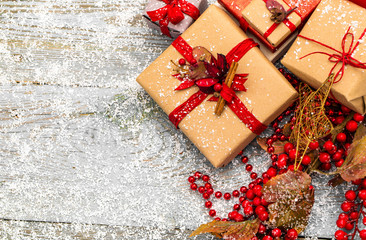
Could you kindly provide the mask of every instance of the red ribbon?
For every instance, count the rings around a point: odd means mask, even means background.
[[[223,83],[222,85],[223,87],[220,93],[221,96],[227,101],[227,105],[238,117],[254,134],[260,135],[267,127],[258,120],[246,107],[237,96],[234,90]],[[177,128],[181,120],[189,114],[189,113],[203,102],[210,93],[205,93],[199,90],[183,103],[172,111],[169,115],[170,120]],[[251,39],[246,39],[233,48],[226,56],[227,62],[230,63],[233,61],[238,61],[252,48],[258,45]],[[182,37],[178,37],[172,44],[181,55],[190,63],[194,59],[192,53],[192,48]]]
[[[191,17],[195,20],[200,16],[200,12],[198,8],[193,5],[185,0],[160,0],[168,5],[153,11],[148,11],[147,13],[150,18],[152,22],[159,21],[160,28],[162,33],[170,37],[171,37],[168,27],[169,22],[176,24],[180,23],[184,18],[184,13]]]
[[[352,56],[359,44],[361,39],[365,36],[366,32],[366,28],[361,35],[354,47],[354,34],[350,32],[351,27],[349,27],[346,33],[342,39],[342,52],[332,47],[313,39],[300,35],[298,36],[305,39],[316,43],[327,48],[336,52],[332,54],[325,52],[320,51],[312,52],[300,58],[300,60],[311,55],[316,54],[323,54],[329,56],[328,61],[335,63],[330,72],[329,77],[333,72],[333,70],[337,67],[338,63],[342,63],[342,66],[335,76],[334,79],[334,83],[339,82],[343,77],[346,64],[356,68],[366,69],[366,62],[361,62],[353,57]],[[348,35],[351,37],[351,42],[347,50],[346,43]],[[336,78],[341,77],[338,79]]]
[[[263,36],[266,40],[274,31],[280,24],[281,23],[273,23],[273,24],[263,35]],[[291,32],[293,32],[295,31],[297,27],[286,17],[282,22],[289,28]],[[262,0],[266,3],[268,1],[266,0]],[[294,13],[298,14],[301,17],[297,12]],[[287,3],[286,3],[287,5],[289,4]],[[290,7],[289,11],[291,9]]]

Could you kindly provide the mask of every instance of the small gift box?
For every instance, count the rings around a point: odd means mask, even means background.
[[[187,136],[215,167],[221,167],[228,163],[248,144],[260,133],[295,100],[297,93],[277,69],[263,55],[253,40],[248,38],[226,13],[215,5],[211,5],[194,24],[179,37],[137,78],[138,82],[169,116],[170,120]]]
[[[366,8],[366,0],[349,0],[351,1],[365,8]]]
[[[147,5],[144,12],[143,16],[147,21],[148,26],[153,29],[159,30],[165,35],[175,38],[185,31],[200,15],[207,7],[207,0],[150,0]]]
[[[343,0],[323,0],[321,2],[282,61],[287,68],[301,79],[313,87],[318,88],[333,72],[334,80],[330,95],[346,106],[357,112],[364,114],[366,111],[366,15],[366,9],[349,1]]]
[[[297,1],[287,0],[218,0],[222,5],[239,20],[241,27],[246,31],[250,31],[259,39],[273,52],[274,52],[298,29],[316,7],[320,0],[299,0]]]

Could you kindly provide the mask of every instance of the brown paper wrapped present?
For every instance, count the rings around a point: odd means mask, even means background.
[[[175,65],[182,58],[182,54],[178,52],[179,46],[183,49],[200,46],[205,48],[215,56],[219,53],[226,55],[227,60],[231,55],[236,59],[236,54],[230,54],[234,47],[251,42],[238,26],[233,22],[227,14],[216,6],[212,5],[206,10],[202,16],[169,47],[137,78],[138,82],[170,117],[175,111],[200,92],[200,88],[195,85],[183,90],[175,90],[181,83],[174,74]],[[216,168],[227,164],[248,144],[257,136],[232,110],[230,101],[225,107],[221,116],[215,115],[216,102],[208,101],[212,95],[210,95],[181,119],[178,126]],[[242,58],[238,58],[237,74],[248,74],[245,84],[246,91],[237,91],[234,98],[242,103],[250,114],[263,125],[267,125],[279,115],[295,100],[297,93],[281,74],[264,56],[257,47],[251,46]],[[225,88],[223,83],[221,95]],[[229,70],[233,69],[233,61]],[[194,62],[190,61],[194,67]],[[234,78],[233,87],[236,80]],[[232,89],[228,85],[227,89]]]
[[[330,73],[338,74],[332,89],[332,96],[340,102],[353,110],[362,114],[366,113],[366,16],[366,9],[346,0],[323,0],[313,14],[307,23],[297,39],[284,58],[282,62],[286,67],[301,79],[316,89],[326,80]],[[352,44],[352,36],[354,39]]]

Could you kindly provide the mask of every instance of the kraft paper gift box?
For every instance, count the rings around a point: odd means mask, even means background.
[[[297,7],[291,14],[289,14],[285,20],[279,24],[276,24],[270,19],[272,15],[266,6],[266,1],[262,0],[219,0],[219,3],[223,5],[226,9],[238,19],[242,28],[243,29],[252,33],[265,44],[265,46],[274,52],[291,37],[291,35],[299,29],[316,7],[320,0],[277,0],[285,9],[286,11],[291,9]]]
[[[362,114],[366,112],[366,32],[366,9],[349,1],[343,0],[323,0],[313,14],[303,29],[299,36],[283,59],[281,63],[302,80],[317,89],[328,77],[332,71],[335,74],[339,73],[331,90],[331,96],[346,106],[353,110]],[[351,51],[351,59],[344,61],[340,61],[337,65],[333,60],[339,60],[344,56],[342,48],[342,41],[344,38],[344,53],[349,52],[353,34],[354,39]],[[341,70],[344,62],[344,66],[343,77]],[[332,62],[328,59],[332,56]]]
[[[175,90],[181,83],[177,78],[173,76],[175,65],[182,57],[174,45],[176,41],[182,39],[192,47],[200,46],[206,48],[216,57],[216,53],[227,54],[236,46],[248,38],[245,34],[225,12],[215,5],[211,5],[193,25],[188,29],[147,68],[138,76],[137,81],[168,115],[170,114],[199,91],[197,86],[193,86],[184,90]],[[227,164],[257,136],[247,127],[230,108],[226,105],[221,116],[215,115],[216,102],[209,101],[210,95],[187,115],[178,125],[180,129],[195,145],[216,168]],[[293,88],[277,69],[265,57],[257,47],[252,47],[238,62],[237,74],[248,74],[245,84],[246,91],[235,92],[238,98],[258,121],[264,125],[268,125],[289,106],[293,103],[297,96],[297,92]]]
[[[162,19],[162,12],[158,10],[170,5],[165,2],[170,2],[171,5],[174,2],[176,2],[179,9],[175,8],[175,10],[182,12],[184,17],[180,22],[176,23],[169,20],[170,16],[170,9],[166,13],[165,20],[169,21],[168,26],[167,25],[169,33],[162,33],[173,38],[178,37],[182,33],[196,20],[191,17],[195,14],[186,14],[184,10],[181,6],[183,4],[185,5],[187,3],[192,4],[196,8],[202,13],[206,10],[208,5],[207,0],[153,0],[149,0],[143,14],[144,19],[146,20],[149,27],[156,30],[161,31],[159,20],[151,19],[151,17],[157,17],[161,16]]]

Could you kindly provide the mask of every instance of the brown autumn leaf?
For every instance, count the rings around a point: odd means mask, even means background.
[[[259,219],[254,220],[250,220],[242,222],[218,221],[215,220],[209,223],[202,225],[193,232],[189,237],[192,237],[200,234],[207,233],[211,233],[217,237],[225,239],[240,240],[249,240],[257,234],[260,223]]]
[[[335,177],[328,181],[328,185],[334,187],[338,186],[345,182],[345,181],[338,173]]]
[[[292,123],[288,123],[284,125],[283,130],[283,134],[288,137],[291,135],[292,129],[290,128],[294,125]]]
[[[347,157],[344,164],[342,166],[339,171],[342,178],[346,181],[351,181],[356,180],[362,178],[366,176],[366,127],[362,123],[358,128],[355,134],[353,142],[349,148]]]
[[[263,187],[262,191],[264,199],[268,202],[271,203],[268,208],[269,212],[269,218],[268,223],[273,227],[294,228],[299,234],[306,228],[313,204],[314,204],[314,189],[310,190],[311,178],[308,174],[300,171],[288,171],[285,173],[277,176],[268,181]]]
[[[273,149],[275,149],[273,154],[277,154],[284,153],[284,147],[286,143],[290,143],[287,141],[275,141],[272,146],[275,148]],[[269,138],[265,138],[257,137],[256,139],[258,144],[263,150],[267,151],[268,145],[267,147],[266,143],[268,139]]]

